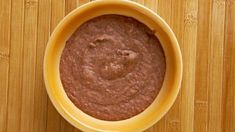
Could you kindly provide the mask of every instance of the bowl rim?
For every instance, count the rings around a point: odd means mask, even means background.
[[[106,4],[119,4],[121,3],[126,5],[132,8],[138,8],[145,11],[149,13],[150,16],[155,18],[160,26],[160,27],[165,28],[166,31],[172,41],[174,47],[177,53],[176,55],[178,66],[178,73],[177,71],[178,76],[178,80],[176,80],[175,93],[172,95],[171,100],[167,105],[164,111],[156,120],[142,128],[141,131],[147,129],[161,119],[169,110],[175,101],[179,92],[182,79],[183,71],[183,65],[182,56],[178,42],[173,32],[167,23],[157,14],[151,10],[144,6],[135,2],[124,0],[115,1],[101,0],[96,0],[98,1],[93,1],[85,4],[77,8],[71,12],[61,20],[54,30],[47,44],[44,56],[43,66],[43,70],[44,80],[47,92],[48,95],[52,103],[56,109],[63,117],[64,118],[74,126],[82,130],[86,131],[90,130],[95,131],[99,130],[89,127],[81,122],[79,122],[79,127],[70,116],[72,116],[64,109],[59,105],[58,104],[58,100],[56,100],[50,88],[49,81],[47,77],[48,73],[46,69],[47,69],[47,62],[49,51],[50,46],[57,32],[59,32],[60,28],[62,28],[63,24],[67,21],[73,16],[81,10],[85,10],[87,8],[91,6],[94,6],[99,3]]]

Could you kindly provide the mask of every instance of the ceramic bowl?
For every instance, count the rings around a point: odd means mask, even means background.
[[[55,29],[50,38],[47,45],[44,58],[44,79],[48,95],[49,95],[50,99],[57,110],[63,117],[75,127],[84,131],[114,131],[127,132],[142,131],[150,127],[162,118],[167,112],[173,104],[179,91],[182,77],[182,58],[178,42],[172,30],[162,18],[154,12],[143,6],[134,2],[123,0],[97,0],[84,5],[74,10],[65,17],[58,25]],[[60,78],[59,67],[60,57],[66,41],[79,26],[86,21],[93,18],[105,14],[117,14],[132,17],[145,24],[151,29],[155,31],[155,34],[159,39],[162,45],[166,59],[166,71],[162,89],[152,104],[141,113],[129,119],[118,121],[106,121],[97,119],[88,115],[77,108],[70,100],[67,96],[63,88]]]

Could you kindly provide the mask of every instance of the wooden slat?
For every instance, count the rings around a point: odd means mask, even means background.
[[[9,0],[6,1],[2,0],[0,2],[0,131],[6,131],[7,126],[6,128],[7,113],[8,115],[7,108],[8,83],[8,79],[9,61],[9,57],[10,39],[10,21],[11,5],[11,1]]]
[[[171,3],[171,12],[170,25],[176,36],[180,45],[183,44],[184,39],[183,37],[184,25],[184,8],[185,2],[181,0],[172,0]],[[166,131],[169,132],[177,132],[181,131],[181,112],[180,114],[181,106],[181,90],[173,106],[167,114],[166,117]]]
[[[184,65],[183,77],[181,93],[181,131],[184,132],[193,132],[194,111],[194,96],[195,84],[195,80],[196,50],[197,30],[198,21],[197,23],[198,1],[196,0],[193,1],[189,0],[185,0],[184,22],[183,38],[183,42],[180,45],[182,51],[183,59],[183,67]]]
[[[140,4],[144,5],[144,0],[132,0]]]
[[[65,14],[67,14],[71,12],[71,11],[77,7],[77,0],[66,0],[65,3]]]
[[[209,59],[209,78],[208,76],[209,82],[209,110],[208,127],[208,131],[211,132],[221,132],[222,106],[222,87],[223,67],[223,57],[224,37],[224,28],[225,8],[225,0],[213,0],[212,7],[212,11],[211,32],[210,38],[211,40],[210,44]]]
[[[23,61],[23,66],[22,95],[22,99],[21,106],[22,104],[21,115],[21,127],[20,131],[23,132],[29,132],[33,131],[33,127],[34,109],[34,96],[35,82],[35,78],[36,74],[35,73],[36,57],[36,53],[37,33],[37,21],[38,5],[38,1],[34,0],[26,0],[24,4],[24,22],[25,26],[24,27],[24,40]]]
[[[171,25],[171,15],[172,7],[171,9],[172,5],[172,1],[174,0],[158,0],[158,2],[157,13],[166,21],[168,25]],[[169,8],[166,8],[167,7]]]
[[[208,117],[208,89],[209,91],[208,84],[208,67],[209,63],[208,61],[210,45],[210,32],[211,26],[210,28],[211,16],[211,9],[212,1],[210,0],[207,1],[203,0],[199,0],[198,15],[198,20],[197,45],[196,72],[196,80],[195,87],[196,85],[195,94],[195,99],[194,103],[195,103],[194,127],[194,131],[197,131],[206,132],[208,127],[207,123]]]
[[[33,119],[34,127],[34,132],[44,132],[46,131],[47,113],[47,95],[44,83],[43,76],[43,60],[45,47],[49,37],[50,33],[50,22],[51,4],[50,0],[39,0],[38,5],[38,28],[37,37],[38,35],[36,50],[36,72],[35,81],[34,100],[34,121]]]
[[[60,132],[60,122],[61,116],[60,118],[59,112],[58,114],[54,107],[52,103],[50,102],[52,101],[48,101],[47,112],[47,132],[55,131],[56,132]]]
[[[7,127],[7,131],[10,132],[17,132],[20,130],[21,118],[21,106],[22,82],[23,72],[22,74],[23,66],[23,44],[24,24],[24,1],[20,0],[12,0],[11,21],[11,39],[10,44],[11,42],[10,55],[10,64],[9,81],[8,102],[8,113],[12,114],[8,114]]]
[[[235,1],[229,0],[226,5],[225,33],[224,55],[224,61],[223,85],[223,118],[222,123],[223,121],[222,131],[227,132],[234,132],[235,130],[235,82],[235,34]]]
[[[82,131],[76,128],[74,128],[74,132],[82,132]]]
[[[157,8],[158,0],[144,0],[144,5],[150,9],[154,11],[157,11]]]
[[[91,1],[92,0],[77,0],[77,6],[80,6],[87,3]]]
[[[70,124],[64,119],[61,119],[60,132],[74,132],[74,127]]]

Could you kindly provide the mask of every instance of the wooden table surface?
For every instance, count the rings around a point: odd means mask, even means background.
[[[158,13],[171,27],[177,36],[183,55],[184,69],[182,87],[176,102],[168,113],[156,124],[145,132],[235,132],[235,30],[235,0],[135,0]],[[75,8],[90,1],[88,0],[0,0],[0,132],[80,132],[61,117],[52,105],[47,95],[44,84],[42,71],[43,57],[46,44],[51,33],[61,19],[68,13]]]

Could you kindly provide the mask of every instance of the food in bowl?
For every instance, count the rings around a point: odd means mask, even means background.
[[[96,17],[89,20],[79,26],[69,39],[67,40],[61,56],[59,70],[63,87],[68,97],[73,103],[78,108],[87,114],[98,119],[110,121],[116,121],[130,118],[144,111],[156,98],[162,86],[166,70],[166,62],[163,49],[158,39],[152,30],[142,23],[135,19],[130,17],[119,15],[110,14]]]

